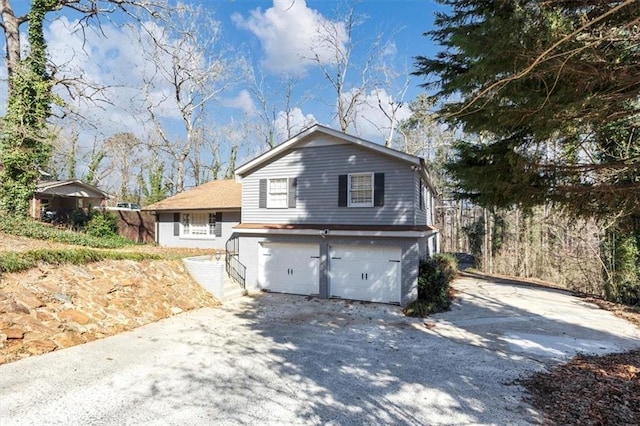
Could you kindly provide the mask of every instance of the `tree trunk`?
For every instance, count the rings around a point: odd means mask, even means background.
[[[20,61],[20,56],[21,44],[20,39],[19,26],[24,20],[24,19],[16,17],[12,8],[9,0],[0,0],[0,12],[3,22],[3,28],[5,36],[6,54],[6,61],[9,89],[11,92],[11,78]]]

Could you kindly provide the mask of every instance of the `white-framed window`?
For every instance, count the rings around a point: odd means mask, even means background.
[[[206,238],[215,238],[216,214],[209,212],[193,212],[191,213],[182,213],[181,218],[181,237]]]
[[[268,180],[267,197],[267,208],[288,208],[288,178],[273,178]]]
[[[357,174],[348,174],[348,182],[347,186],[348,190],[348,207],[373,207],[374,197],[373,191],[374,187],[374,173],[357,173]]]

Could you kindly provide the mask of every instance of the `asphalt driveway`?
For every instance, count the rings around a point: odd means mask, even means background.
[[[640,347],[640,330],[585,301],[557,291],[464,278],[454,284],[461,291],[452,311],[424,320],[403,317],[399,307],[269,294],[246,298],[220,309],[210,308],[182,314],[114,337],[0,366],[0,423],[4,425],[90,425],[311,424],[522,424],[539,422],[538,414],[521,401],[522,389],[513,381],[523,375],[566,359],[579,351],[599,354]]]

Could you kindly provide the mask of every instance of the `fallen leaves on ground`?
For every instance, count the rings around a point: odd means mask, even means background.
[[[640,349],[630,352],[599,356],[577,355],[568,364],[560,365],[547,372],[540,372],[520,381],[529,393],[528,402],[542,412],[546,418],[548,424],[615,425],[640,425]]]

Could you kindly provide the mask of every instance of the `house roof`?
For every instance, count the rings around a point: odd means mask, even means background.
[[[321,133],[362,147],[378,153],[411,163],[419,170],[424,180],[434,193],[437,194],[437,190],[433,185],[425,164],[424,159],[393,149],[389,148],[343,132],[318,124],[314,124],[288,140],[238,167],[235,171],[236,175],[241,178],[250,173],[257,168],[267,163],[286,151],[292,149],[306,141],[307,137],[315,133]]]
[[[91,198],[110,198],[107,193],[92,185],[85,183],[80,180],[69,179],[70,180],[42,181],[36,185],[35,193],[72,197]]]
[[[241,185],[232,179],[226,180],[214,180],[185,191],[143,208],[143,210],[158,211],[199,210],[218,210],[222,209],[233,210],[239,210],[241,207]]]

